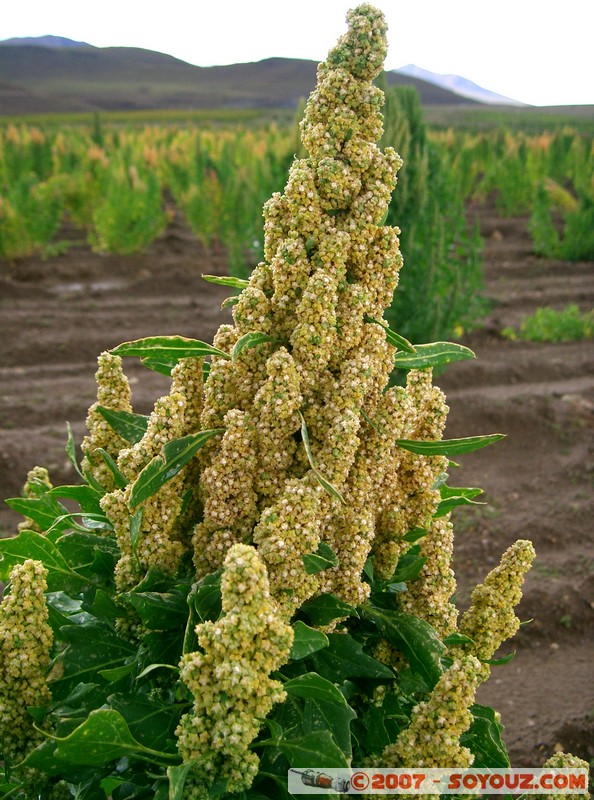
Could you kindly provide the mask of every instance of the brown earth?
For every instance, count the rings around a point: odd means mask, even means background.
[[[476,208],[485,238],[486,293],[495,302],[482,327],[464,339],[479,359],[453,365],[437,382],[445,389],[451,407],[448,438],[503,431],[508,437],[497,445],[464,457],[450,483],[483,487],[485,505],[456,513],[456,566],[460,607],[467,605],[470,589],[497,563],[503,550],[518,538],[531,538],[539,556],[526,582],[520,617],[530,621],[504,651],[518,650],[510,664],[493,667],[492,679],[481,688],[479,700],[500,710],[513,766],[537,766],[556,749],[566,749],[589,760],[594,757],[594,554],[592,477],[594,470],[594,357],[591,343],[541,344],[506,341],[499,332],[539,306],[577,303],[584,311],[594,305],[592,263],[572,264],[533,257],[524,219],[502,220],[489,208]],[[177,219],[168,230],[144,255],[124,257],[93,254],[85,244],[74,244],[67,253],[45,261],[33,257],[0,264],[0,498],[18,495],[28,469],[37,463],[48,467],[55,484],[76,480],[65,456],[66,420],[70,420],[78,443],[84,434],[84,416],[95,395],[94,375],[96,354],[126,340],[157,334],[179,334],[210,341],[218,325],[228,317],[217,309],[228,290],[200,281],[201,273],[225,274],[224,253],[206,251]],[[167,391],[168,380],[143,368],[132,359],[126,364],[134,392],[136,412],[149,413],[154,399]],[[6,536],[14,530],[19,517],[4,506],[0,510],[0,528]]]

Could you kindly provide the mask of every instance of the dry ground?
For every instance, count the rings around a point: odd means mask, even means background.
[[[470,590],[498,560],[502,551],[517,538],[530,538],[539,555],[527,582],[520,613],[523,619],[531,619],[509,647],[518,653],[507,666],[494,667],[491,679],[481,690],[480,700],[500,709],[506,729],[505,739],[515,766],[537,766],[556,748],[566,748],[585,758],[594,758],[594,550],[592,481],[594,469],[594,363],[592,343],[540,344],[504,341],[498,331],[540,306],[577,302],[584,310],[593,306],[594,282],[591,263],[571,264],[532,257],[523,219],[501,220],[490,208],[477,209],[486,243],[485,260],[488,296],[495,302],[483,328],[465,339],[479,359],[454,365],[437,381],[446,391],[451,409],[447,437],[502,432],[508,437],[500,444],[467,456],[451,483],[484,488],[486,505],[456,513],[456,564],[459,606],[467,604]],[[96,354],[126,340],[157,334],[180,334],[209,341],[225,315],[217,310],[227,291],[199,280],[201,273],[226,273],[223,253],[205,251],[178,220],[144,255],[125,257],[97,255],[81,244],[48,261],[30,257],[13,263],[0,262],[0,499],[18,494],[28,469],[37,463],[48,467],[55,483],[75,480],[64,453],[67,419],[79,442],[83,436],[86,410],[95,397],[94,375]],[[155,398],[167,390],[167,380],[131,362],[127,367],[135,397],[135,410],[147,414]],[[18,519],[7,507],[0,508],[0,530],[11,533]]]

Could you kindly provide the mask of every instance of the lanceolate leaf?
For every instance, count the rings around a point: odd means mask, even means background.
[[[166,376],[171,377],[172,372],[178,361],[175,359],[145,357],[140,359],[143,366],[144,366],[153,371]]]
[[[475,436],[456,439],[448,439],[432,441],[410,440],[396,440],[396,444],[404,449],[417,454],[430,456],[435,455],[453,456],[471,452],[482,448],[500,440],[505,438],[505,434],[496,433],[491,435]]]
[[[115,485],[119,488],[123,488],[127,485],[128,481],[118,468],[116,463],[109,453],[104,448],[98,447],[94,452],[99,454],[103,459],[112,474]]]
[[[84,476],[78,463],[76,456],[76,446],[72,429],[70,423],[67,423],[67,442],[65,450],[68,459],[80,477],[84,480]]]
[[[246,349],[250,349],[263,343],[282,342],[283,340],[273,336],[257,331],[249,332],[240,337],[233,348],[231,356],[232,361],[236,361],[242,352]]]
[[[317,468],[315,464],[310,442],[309,435],[305,419],[302,413],[298,412],[301,420],[301,431],[302,439],[306,454],[314,475],[320,484],[326,491],[337,499],[343,504],[346,503],[338,490],[328,481],[325,478]]]
[[[414,346],[405,338],[395,332],[382,322],[365,314],[364,321],[370,323],[374,323],[380,325],[386,331],[386,338],[389,343],[397,349],[406,353],[415,353],[418,346]]]
[[[453,508],[463,505],[482,505],[481,501],[476,501],[472,499],[482,493],[481,488],[476,488],[450,487],[446,485],[441,485],[440,490],[442,499],[434,515],[436,519],[450,512]]]
[[[123,438],[132,444],[139,442],[146,432],[148,425],[148,416],[133,413],[123,410],[114,410],[97,405],[97,410],[104,418],[113,430]]]
[[[110,352],[116,355],[155,359],[162,359],[168,362],[172,360],[176,362],[183,358],[192,357],[203,357],[211,355],[227,359],[231,358],[228,354],[202,341],[179,336],[158,336],[140,339],[123,343],[114,348]]]
[[[200,276],[207,282],[215,284],[239,289],[243,289],[249,287],[249,280],[231,276],[226,276],[204,275]]]
[[[223,433],[225,429],[212,429],[183,437],[169,442],[162,448],[162,455],[153,458],[138,475],[131,489],[129,501],[129,507],[135,508],[156,492],[168,481],[177,475],[203,445],[214,435]]]
[[[418,369],[442,366],[456,361],[470,359],[476,357],[474,352],[465,346],[456,343],[446,342],[434,342],[436,343],[414,345],[415,353],[405,352],[397,353],[394,359],[394,367],[402,369]]]

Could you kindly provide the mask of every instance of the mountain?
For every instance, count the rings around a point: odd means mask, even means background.
[[[64,37],[49,35],[35,37],[15,37],[0,41],[0,45],[29,45],[49,47],[90,47],[92,46],[84,42],[80,42]]]
[[[511,105],[520,106],[527,105],[521,102],[490,91],[463,77],[451,74],[437,74],[413,64],[409,64],[393,71],[398,74],[416,78],[441,87],[458,95],[483,103],[497,105]]]
[[[317,62],[297,59],[272,58],[250,63],[208,67],[195,66],[169,55],[139,48],[119,47],[99,48],[69,40],[57,47],[52,41],[65,41],[60,37],[42,37],[24,45],[12,40],[0,42],[0,115],[54,112],[80,112],[108,110],[192,109],[238,108],[293,109],[315,88]],[[406,84],[416,86],[424,105],[444,104],[453,105],[474,104],[471,99],[457,95],[447,89],[411,76],[390,72],[385,74],[389,85]]]

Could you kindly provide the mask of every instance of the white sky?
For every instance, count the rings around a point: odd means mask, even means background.
[[[434,72],[458,74],[496,93],[536,105],[594,104],[594,2],[588,0],[374,0],[386,15],[389,27],[389,52],[385,68],[392,69],[412,63]],[[60,35],[101,47],[116,45],[141,47],[166,53],[200,66],[249,62],[277,56],[322,60],[346,27],[346,11],[356,5],[356,0],[219,0],[173,0],[151,3],[146,0],[101,0],[95,4],[78,0],[31,0],[23,2],[5,2],[0,17],[0,40],[17,36]]]

